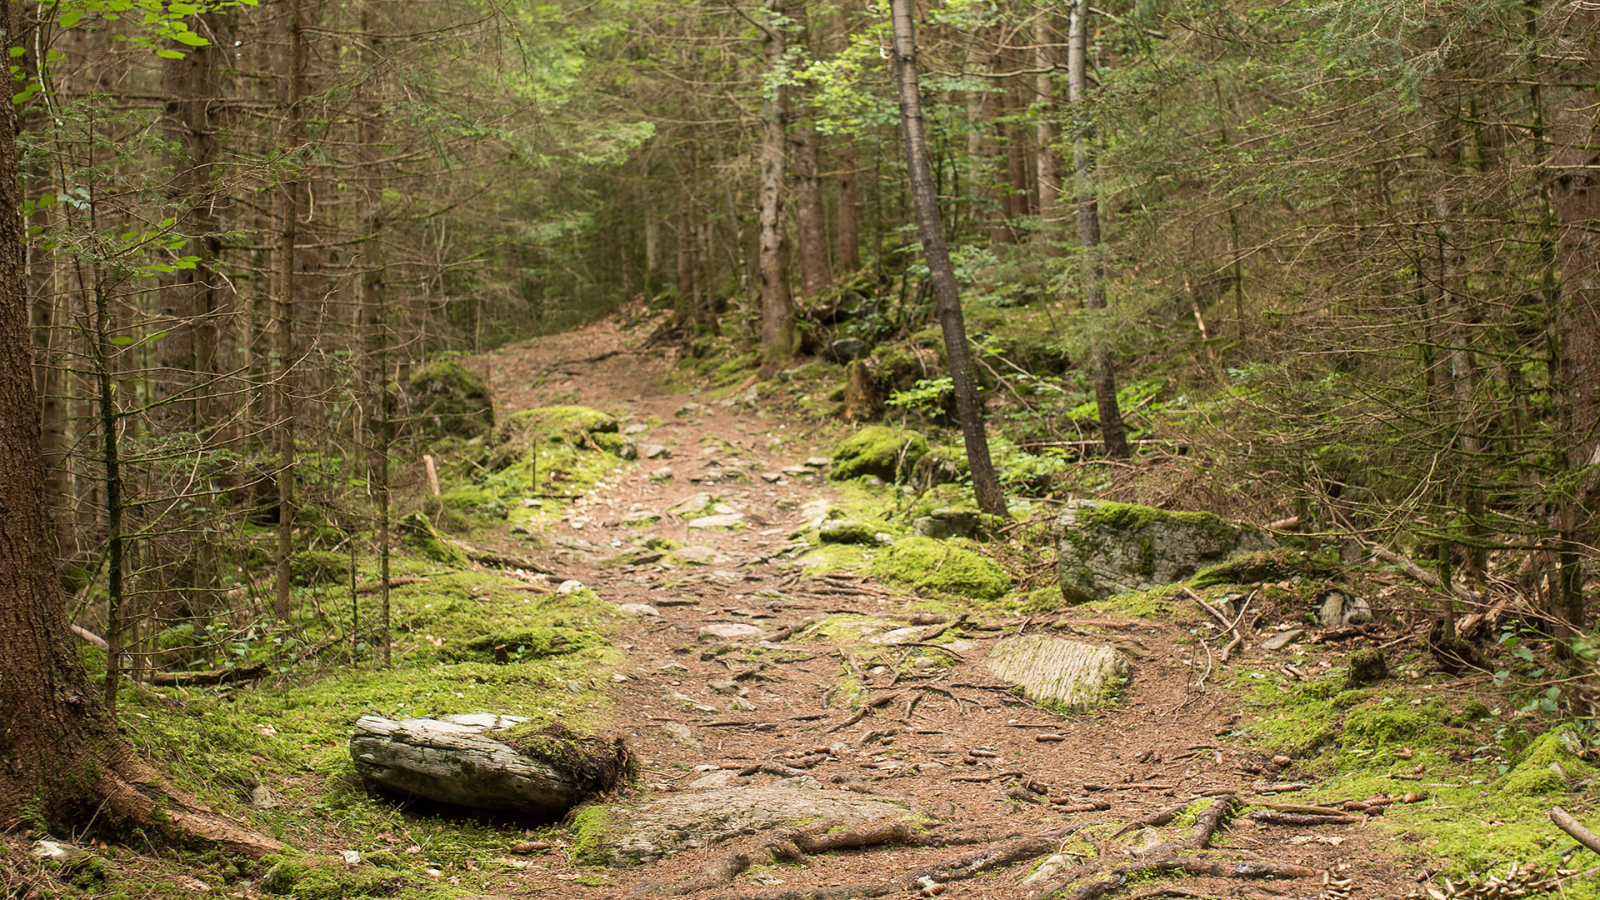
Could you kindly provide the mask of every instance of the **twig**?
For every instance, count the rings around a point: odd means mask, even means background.
[[[1581,844],[1595,853],[1600,854],[1600,837],[1585,827],[1576,819],[1560,807],[1553,807],[1549,814],[1550,821],[1571,836]]]

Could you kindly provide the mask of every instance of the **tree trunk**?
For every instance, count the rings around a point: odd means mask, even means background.
[[[857,159],[853,147],[846,145],[838,154],[839,173],[837,180],[837,218],[835,259],[838,271],[848,275],[858,272],[861,268],[859,231],[860,211],[856,178]]]
[[[787,115],[787,89],[781,85],[770,85],[765,89],[762,107],[762,134],[759,158],[759,250],[758,273],[761,303],[761,338],[764,371],[771,373],[792,356],[794,347],[794,314],[783,263],[783,185],[785,169],[785,134]],[[785,0],[764,0],[763,49],[767,73],[775,76],[779,71],[787,49],[782,25]]]
[[[833,279],[829,259],[820,167],[820,139],[815,129],[808,124],[795,129],[792,140],[795,153],[796,213],[801,274],[801,294],[807,298],[814,298],[824,293],[831,287]]]
[[[295,314],[297,234],[302,184],[297,170],[300,160],[291,160],[288,179],[279,186],[278,196],[280,231],[277,263],[276,332],[275,413],[277,420],[278,469],[277,474],[278,504],[277,549],[273,614],[284,621],[290,615],[296,457],[295,369],[296,363]],[[284,102],[286,117],[284,151],[288,156],[298,152],[303,142],[301,101],[305,93],[307,49],[302,30],[302,0],[284,0],[283,25],[286,48]]]
[[[1006,504],[989,453],[982,407],[973,375],[957,283],[946,245],[921,111],[910,0],[892,0],[893,64],[900,109],[901,135],[905,146],[911,198],[925,257],[928,265],[974,489],[978,505],[984,512],[999,516],[1007,516]]]
[[[1041,13],[1036,24],[1034,57],[1036,102],[1040,107],[1036,127],[1036,177],[1039,215],[1043,225],[1040,233],[1048,238],[1058,226],[1062,188],[1060,162],[1055,148],[1056,132],[1052,118],[1056,106],[1054,93],[1055,83],[1052,70],[1054,62],[1050,46],[1053,37],[1050,26],[1051,18]]]
[[[1089,338],[1093,384],[1105,451],[1111,458],[1127,458],[1129,453],[1124,426],[1118,404],[1115,377],[1106,338],[1103,312],[1106,307],[1106,292],[1092,148],[1092,123],[1087,108],[1086,81],[1086,57],[1089,7],[1086,0],[1076,0],[1071,16],[1069,39],[1069,99],[1075,114],[1074,167],[1078,225],[1082,256],[1084,295],[1089,314]]]
[[[278,843],[221,819],[167,786],[130,748],[95,695],[74,646],[47,532],[46,482],[30,357],[23,230],[21,221],[14,106],[8,103],[0,113],[0,657],[6,664],[0,667],[0,828],[13,828],[25,810],[53,825],[143,828],[161,835],[220,843],[226,850],[258,856],[282,848]],[[0,4],[0,43],[11,44],[11,4]]]
[[[1600,98],[1593,86],[1600,77],[1600,68],[1589,58],[1565,80],[1589,86],[1573,89],[1555,102],[1551,123],[1552,165],[1551,199],[1558,226],[1556,249],[1561,273],[1560,306],[1554,352],[1560,377],[1557,391],[1560,435],[1558,449],[1569,471],[1600,464],[1600,111]],[[1578,548],[1596,538],[1595,510],[1600,494],[1600,474],[1590,474],[1581,479],[1558,513],[1561,550],[1561,613],[1573,632],[1585,628],[1584,579]],[[1600,11],[1576,6],[1565,28],[1567,34],[1593,36],[1600,27]]]

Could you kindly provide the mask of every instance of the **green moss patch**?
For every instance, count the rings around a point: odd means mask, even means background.
[[[404,544],[426,558],[442,564],[464,568],[470,565],[465,553],[446,538],[436,529],[426,515],[418,511],[401,518],[397,529]]]
[[[1011,589],[1012,580],[992,559],[964,546],[961,540],[938,541],[923,537],[905,537],[876,554],[868,567],[872,574],[886,581],[940,597],[993,601],[1003,596]]]
[[[846,438],[837,445],[833,454],[833,466],[829,476],[832,480],[847,480],[869,475],[876,476],[887,481],[896,481],[908,477],[919,459],[928,452],[929,446],[924,436],[918,432],[891,428],[884,426],[869,426]]]
[[[609,863],[614,826],[610,809],[602,805],[592,805],[581,809],[572,814],[569,827],[571,836],[570,854],[574,863],[581,866],[603,866]]]
[[[1284,581],[1296,576],[1307,578],[1326,578],[1336,573],[1339,568],[1331,560],[1302,550],[1282,547],[1245,553],[1223,563],[1200,570],[1189,582],[1190,586],[1197,589],[1230,584],[1244,585],[1257,584],[1268,581]]]
[[[1572,781],[1592,777],[1597,770],[1577,754],[1583,752],[1583,742],[1578,730],[1567,724],[1538,737],[1524,752],[1515,767],[1502,779],[1501,786],[1506,791],[1522,795],[1565,794],[1572,790]]]

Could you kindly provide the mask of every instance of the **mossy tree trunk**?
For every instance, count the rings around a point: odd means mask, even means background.
[[[953,268],[947,249],[922,118],[910,3],[906,0],[893,0],[891,11],[894,46],[892,56],[899,100],[901,131],[907,160],[911,198],[925,257],[928,264],[976,500],[983,511],[998,516],[1007,516],[1006,503],[989,453],[983,411],[972,372],[964,319]]]

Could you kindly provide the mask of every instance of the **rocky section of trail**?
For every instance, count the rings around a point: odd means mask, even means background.
[[[719,401],[666,390],[667,360],[629,347],[614,326],[604,322],[573,335],[501,353],[491,360],[494,389],[506,411],[575,402],[613,411],[640,456],[574,502],[554,534],[552,569],[585,585],[632,619],[619,638],[624,657],[611,675],[619,723],[642,764],[638,786],[577,814],[567,855],[530,867],[520,889],[536,896],[591,881],[583,896],[851,897],[916,894],[974,898],[1039,896],[1058,887],[1076,900],[1113,894],[1131,880],[1176,878],[1195,896],[1385,896],[1402,893],[1371,829],[1286,826],[1238,815],[1299,788],[1293,761],[1248,750],[1225,737],[1238,719],[1232,695],[1205,687],[1207,655],[1187,631],[1193,619],[1154,624],[1087,607],[1032,617],[1011,615],[983,600],[958,611],[879,583],[864,569],[838,569],[796,536],[827,521],[827,509],[849,504],[828,482],[822,448],[744,388]],[[887,555],[870,526],[851,529],[834,520],[830,539]]]

